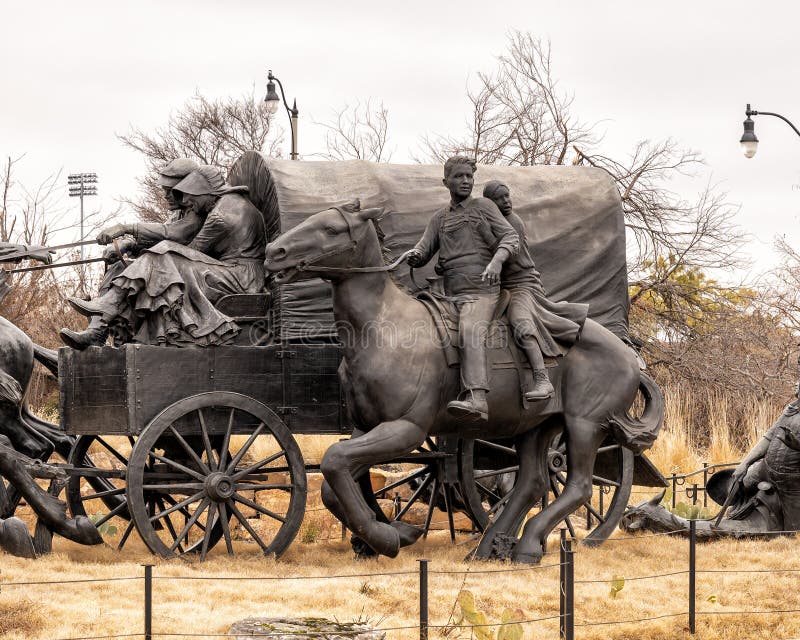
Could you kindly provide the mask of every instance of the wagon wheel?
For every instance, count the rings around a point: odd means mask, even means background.
[[[68,462],[73,468],[66,485],[66,495],[68,506],[73,517],[81,516],[94,517],[94,523],[102,533],[106,530],[103,526],[115,517],[122,519],[126,524],[117,546],[118,551],[124,546],[133,530],[133,526],[125,497],[126,485],[124,477],[130,453],[135,441],[132,436],[125,437],[124,441],[112,442],[107,438],[94,435],[84,435],[79,437],[73,446]],[[106,456],[91,455],[90,448],[96,452],[99,447],[106,452]],[[89,483],[89,492],[82,491],[84,483]]]
[[[385,487],[372,487],[370,474],[365,475],[360,482],[362,492],[368,504],[376,514],[379,521],[387,523],[398,522],[418,528],[425,538],[432,526],[443,525],[449,530],[451,540],[455,540],[457,522],[455,518],[459,512],[465,512],[466,508],[458,486],[456,468],[448,469],[448,462],[456,463],[455,441],[442,438],[429,438],[413,452],[391,461],[391,466],[401,466],[402,470],[395,476],[389,478]],[[361,555],[373,555],[356,536],[353,541],[354,550]],[[437,509],[447,515],[437,514]]]
[[[481,530],[485,530],[490,520],[503,509],[511,494],[517,468],[516,452],[511,444],[481,440],[462,440],[459,449],[459,474],[462,490],[470,515]],[[612,441],[607,440],[599,449],[593,475],[594,492],[602,491],[606,507],[602,513],[589,501],[582,506],[590,513],[593,525],[583,541],[588,545],[597,545],[607,539],[615,529],[627,505],[632,486],[634,465],[634,453]],[[547,503],[560,495],[566,481],[567,461],[565,444],[556,437],[548,452],[549,482],[549,492],[545,499]],[[564,518],[564,523],[573,538],[577,538],[573,521],[575,513]]]
[[[208,392],[182,399],[157,415],[141,433],[131,454],[127,477],[127,502],[137,530],[151,551],[166,558],[184,554],[199,545],[200,558],[204,559],[215,542],[214,530],[220,525],[228,554],[233,554],[234,536],[254,541],[265,554],[280,556],[293,540],[302,522],[307,494],[305,471],[301,453],[292,434],[280,418],[265,405],[249,397],[231,392]],[[189,443],[187,433],[195,434],[204,445],[198,451]],[[236,436],[239,431],[248,435]]]

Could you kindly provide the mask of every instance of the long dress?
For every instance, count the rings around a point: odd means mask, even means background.
[[[531,337],[536,339],[545,357],[557,357],[563,355],[577,340],[587,317],[589,306],[585,304],[565,302],[553,302],[547,296],[539,274],[531,257],[522,219],[512,211],[506,218],[520,238],[519,252],[505,263],[501,275],[501,286],[510,291],[511,297],[508,309],[509,319],[515,334],[518,338]]]
[[[266,242],[265,226],[261,213],[247,198],[238,193],[228,193],[220,198],[192,242],[185,246],[169,240],[162,241],[147,249],[118,276],[113,281],[113,288],[122,300],[109,324],[113,328],[120,325],[134,336],[133,340],[137,343],[206,346],[229,343],[240,330],[232,319],[218,311],[213,305],[224,295],[238,293],[256,293],[264,290],[265,280],[264,263]]]

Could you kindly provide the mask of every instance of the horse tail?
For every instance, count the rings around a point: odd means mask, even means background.
[[[7,403],[13,407],[17,406],[22,402],[23,394],[23,389],[19,382],[11,375],[0,369],[0,403]]]
[[[640,375],[639,390],[644,398],[645,405],[641,418],[635,418],[630,415],[627,410],[620,414],[613,415],[609,421],[609,426],[614,437],[619,444],[631,450],[635,453],[640,453],[652,446],[658,434],[663,423],[665,406],[662,393],[652,378],[642,371]]]
[[[33,342],[34,358],[49,370],[54,376],[58,377],[58,352],[54,350],[48,349]]]

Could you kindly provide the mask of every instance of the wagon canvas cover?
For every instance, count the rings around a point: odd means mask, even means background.
[[[620,197],[611,177],[601,169],[573,166],[506,167],[478,166],[473,196],[481,196],[484,183],[497,178],[510,186],[515,212],[523,219],[532,253],[550,299],[590,303],[590,316],[621,337],[627,337],[628,304],[625,233]],[[386,248],[394,259],[417,242],[434,212],[449,203],[449,193],[442,183],[442,165],[378,164],[366,161],[312,162],[268,159],[253,152],[249,158],[248,183],[254,173],[261,173],[258,182],[250,186],[267,218],[270,240],[297,225],[313,213],[360,198],[362,208],[382,206],[387,210],[380,222]],[[285,340],[330,336],[334,333],[330,287],[320,279],[273,286],[273,321],[277,336]],[[419,283],[433,274],[434,261],[414,274]],[[394,271],[395,279],[410,287],[407,265]],[[231,170],[232,182],[241,184],[242,167]]]

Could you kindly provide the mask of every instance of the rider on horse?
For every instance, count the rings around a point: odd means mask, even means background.
[[[451,200],[449,206],[437,211],[429,222],[423,235],[408,257],[408,264],[413,267],[423,267],[438,250],[437,272],[443,273],[445,295],[452,297],[459,315],[459,336],[461,356],[461,381],[462,391],[459,398],[448,403],[447,410],[453,415],[470,419],[488,419],[488,406],[486,396],[489,390],[489,376],[485,340],[500,294],[500,274],[504,263],[519,252],[519,235],[505,219],[491,200],[470,197],[473,187],[476,164],[472,159],[462,156],[453,156],[445,162],[443,184],[450,190]]]
[[[586,319],[589,306],[585,304],[562,302],[554,303],[547,298],[539,273],[531,256],[522,219],[512,211],[512,202],[508,185],[494,179],[484,186],[483,196],[492,200],[521,238],[519,253],[504,264],[501,276],[502,288],[508,290],[511,295],[507,313],[516,342],[524,352],[532,368],[534,387],[525,393],[525,400],[532,401],[546,399],[552,396],[554,389],[546,371],[543,355],[553,358],[561,356],[577,341]]]

